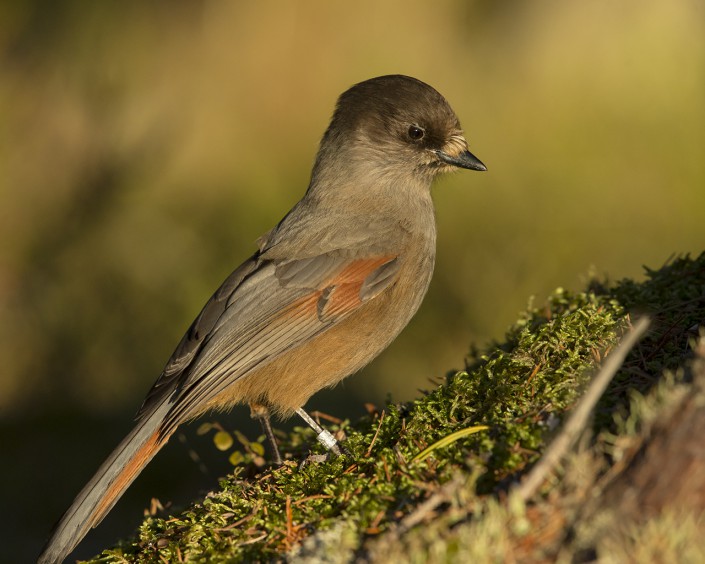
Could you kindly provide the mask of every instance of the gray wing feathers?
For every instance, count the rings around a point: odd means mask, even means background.
[[[255,255],[235,270],[224,282],[206,304],[196,319],[189,328],[164,368],[161,374],[147,395],[137,414],[138,419],[142,417],[165,396],[175,391],[173,385],[191,364],[227,307],[231,298],[242,281],[256,269],[258,262]]]
[[[286,287],[291,286],[307,288],[316,288],[320,286],[321,282],[331,278],[338,272],[339,272],[348,259],[342,255],[324,254],[312,257],[296,260],[291,260],[279,262],[276,269],[276,276],[279,280],[282,286]]]
[[[268,301],[261,305],[265,311],[254,311],[256,317],[240,307],[233,311],[227,310],[190,368],[188,378],[181,387],[182,391],[167,422],[167,426],[178,424],[203,408],[209,402],[238,379],[263,362],[277,357],[327,328],[331,323],[322,322],[318,317],[307,313],[309,309],[314,311],[320,294],[307,289],[281,289],[277,291],[276,307]],[[239,316],[247,317],[248,323],[243,326]]]
[[[395,280],[399,270],[399,258],[395,258],[384,264],[372,272],[364,281],[360,291],[360,297],[363,302],[373,298],[383,291]]]
[[[272,343],[281,333],[282,327],[290,327],[294,329],[298,326],[294,319],[285,319],[288,307],[294,315],[297,299],[311,293],[311,289],[295,287],[282,288],[274,273],[276,268],[272,263],[261,267],[251,280],[247,280],[236,292],[237,299],[233,298],[212,329],[202,350],[194,361],[190,371],[195,377],[212,372],[217,368],[219,373],[226,367],[232,368],[240,366],[246,371],[253,357],[260,353],[264,342]]]

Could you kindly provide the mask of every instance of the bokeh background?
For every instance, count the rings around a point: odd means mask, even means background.
[[[189,323],[224,277],[255,249],[254,240],[273,225],[304,192],[317,146],[339,93],[360,80],[387,73],[407,73],[430,83],[446,96],[459,115],[473,150],[490,168],[486,174],[463,172],[441,181],[434,189],[439,229],[437,272],[422,310],[394,345],[372,365],[337,389],[317,395],[308,406],[341,416],[358,417],[365,403],[410,399],[452,368],[462,368],[468,348],[499,338],[532,296],[541,301],[556,286],[581,289],[591,272],[608,278],[641,277],[643,264],[658,268],[673,254],[705,250],[705,4],[698,0],[491,1],[227,2],[33,2],[0,2],[0,398],[2,559],[18,563],[34,557],[52,524],[130,425],[131,417]],[[190,427],[172,441],[78,554],[85,556],[131,531],[151,496],[181,504],[197,497],[227,471],[228,461]],[[243,409],[217,420],[256,436]]]

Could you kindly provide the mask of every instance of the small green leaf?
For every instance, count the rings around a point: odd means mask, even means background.
[[[260,456],[263,456],[265,451],[264,447],[261,443],[255,442],[251,442],[249,445],[250,450],[254,453]]]
[[[217,448],[222,451],[225,451],[232,447],[234,441],[231,434],[225,431],[219,431],[214,435],[213,440],[216,447]]]
[[[228,459],[230,463],[234,466],[238,466],[240,464],[244,461],[244,457],[242,453],[239,451],[233,451],[229,457]]]

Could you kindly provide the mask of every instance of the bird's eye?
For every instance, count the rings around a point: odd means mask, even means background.
[[[408,130],[408,134],[409,138],[415,141],[419,140],[423,138],[425,134],[425,130],[417,125],[411,125]]]

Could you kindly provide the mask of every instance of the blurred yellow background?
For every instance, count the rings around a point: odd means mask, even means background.
[[[487,174],[461,172],[435,186],[439,235],[437,270],[426,302],[408,329],[384,355],[330,398],[349,403],[340,409],[315,399],[310,404],[339,415],[362,411],[362,402],[409,399],[451,368],[461,368],[469,346],[500,337],[533,294],[540,300],[557,285],[581,289],[590,271],[613,278],[640,276],[643,263],[656,268],[672,254],[705,250],[705,4],[695,0],[504,1],[364,2],[7,2],[0,4],[0,273],[0,355],[0,410],[5,434],[31,428],[30,419],[69,412],[124,420],[119,435],[192,319],[225,276],[254,250],[256,238],[276,223],[304,192],[317,146],[339,94],[354,83],[381,74],[404,73],[428,82],[446,97],[459,115],[474,153],[489,167]],[[115,443],[108,440],[89,462],[74,461],[83,482]],[[73,497],[73,487],[56,506]]]

